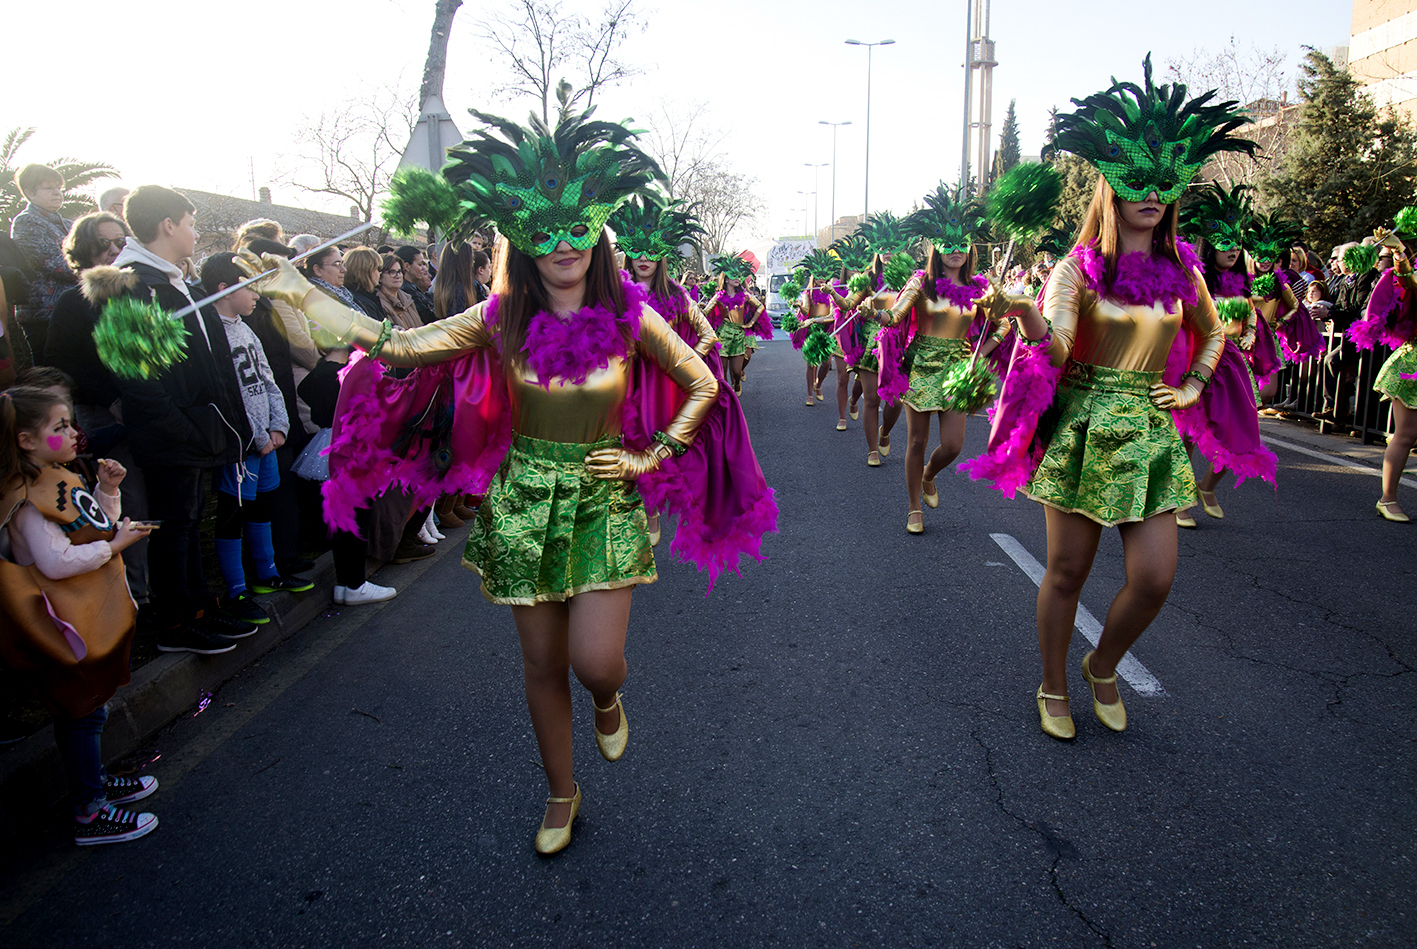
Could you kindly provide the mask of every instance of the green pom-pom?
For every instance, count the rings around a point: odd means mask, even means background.
[[[834,344],[831,335],[825,331],[821,325],[814,325],[804,343],[802,350],[803,356],[806,362],[811,365],[820,365],[830,359],[834,352]]]
[[[893,291],[900,291],[914,274],[916,270],[916,263],[907,253],[898,253],[889,260],[883,269],[883,279],[886,286]]]
[[[986,199],[990,220],[1013,238],[1027,240],[1049,228],[1053,222],[1063,189],[1063,176],[1050,164],[1027,163],[1017,165],[1000,177]]]
[[[869,292],[871,285],[870,275],[865,272],[861,272],[852,275],[847,282],[848,289],[854,294]]]
[[[778,290],[779,296],[788,301],[796,301],[803,291],[803,284],[794,278],[789,280],[781,285]]]
[[[1272,273],[1265,273],[1256,276],[1252,283],[1251,292],[1252,297],[1268,298],[1274,296],[1278,291],[1278,281]]]
[[[1398,212],[1395,218],[1395,232],[1405,237],[1417,235],[1417,207],[1405,207]]]
[[[129,297],[121,297],[107,303],[94,329],[93,337],[99,358],[115,375],[127,379],[149,379],[186,357],[188,331],[184,324],[156,305]]]
[[[793,281],[798,284],[804,286],[808,283],[811,277],[811,272],[805,267],[799,266],[794,269],[792,276]]]
[[[457,194],[444,178],[425,169],[411,166],[398,169],[390,181],[390,195],[382,205],[384,223],[388,228],[402,235],[413,235],[421,222],[441,233],[451,231],[459,218],[460,202]]]
[[[1228,297],[1217,299],[1216,304],[1217,311],[1221,320],[1228,323],[1247,319],[1251,311],[1251,305],[1248,299],[1240,297]]]
[[[942,383],[943,403],[946,410],[971,414],[997,396],[999,380],[982,358],[958,363],[947,372]]]
[[[789,311],[780,319],[780,327],[790,334],[795,332],[799,329],[801,324],[798,314],[794,311]]]
[[[1349,249],[1344,253],[1342,261],[1345,269],[1350,274],[1363,274],[1373,269],[1376,265],[1378,254],[1378,247],[1359,244]]]

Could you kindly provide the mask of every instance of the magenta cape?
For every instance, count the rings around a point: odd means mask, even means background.
[[[513,437],[510,402],[499,354],[488,348],[468,352],[454,360],[418,369],[404,379],[389,378],[376,360],[358,357],[344,373],[330,448],[330,478],[323,487],[326,520],[332,527],[357,532],[354,511],[395,484],[412,493],[418,506],[428,505],[445,493],[484,493],[499,468]],[[722,570],[738,571],[743,553],[761,560],[761,535],[776,530],[777,508],[752,451],[745,422],[729,387],[720,383],[718,401],[687,452],[636,483],[652,510],[661,509],[680,518],[672,551],[709,573],[710,589]],[[668,396],[668,388],[684,398],[677,386],[654,363],[636,358],[622,421],[624,444],[632,449],[647,449],[678,407]]]
[[[1285,357],[1292,361],[1321,356],[1326,348],[1320,329],[1302,300],[1297,300],[1296,310],[1289,318],[1281,321],[1276,331]],[[1278,281],[1285,286],[1291,285],[1284,271],[1276,270],[1275,274]]]
[[[1346,332],[1347,339],[1360,349],[1370,350],[1380,343],[1396,349],[1412,339],[1417,330],[1417,295],[1405,289],[1391,267],[1379,277],[1370,296],[1364,318],[1351,324]]]
[[[1234,473],[1236,487],[1252,476],[1276,485],[1277,457],[1262,443],[1253,388],[1240,349],[1227,339],[1217,365],[1199,403],[1186,409],[1171,411],[1178,429],[1210,462],[1213,470]],[[1180,387],[1184,374],[1194,362],[1195,337],[1183,323],[1170,351],[1163,379],[1168,385]]]
[[[1279,345],[1275,332],[1263,317],[1257,315],[1255,340],[1250,350],[1246,355],[1253,371],[1257,385],[1262,389],[1271,381],[1275,373],[1284,366],[1279,355]]]

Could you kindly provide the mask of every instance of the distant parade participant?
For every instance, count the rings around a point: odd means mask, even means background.
[[[1107,728],[1121,732],[1128,722],[1117,684],[1117,665],[1164,605],[1178,560],[1176,510],[1194,501],[1195,482],[1172,412],[1198,406],[1219,360],[1225,338],[1194,253],[1176,238],[1176,202],[1205,161],[1220,151],[1254,152],[1255,144],[1229,135],[1247,121],[1236,102],[1210,103],[1214,93],[1187,102],[1185,86],[1154,85],[1149,55],[1144,62],[1145,84],[1119,83],[1077,102],[1076,111],[1060,116],[1051,149],[1070,151],[1098,167],[1101,177],[1071,253],[1056,265],[1049,281],[1041,315],[1031,300],[992,293],[979,304],[994,313],[1017,313],[1023,338],[1000,396],[987,455],[963,466],[976,477],[988,477],[1009,496],[1019,485],[1045,508],[1048,544],[1046,572],[1037,597],[1037,623],[1044,678],[1035,695],[1042,731],[1061,740],[1075,737],[1065,670],[1080,594],[1091,570],[1104,526],[1118,526],[1125,556],[1126,583],[1111,604],[1097,648],[1082,658],[1082,672],[1092,691],[1094,713]],[[1167,368],[1172,347],[1183,327],[1190,344],[1183,374]],[[1047,425],[1038,422],[1051,403]]]
[[[442,175],[457,194],[464,216],[455,233],[494,223],[507,243],[498,254],[492,297],[456,316],[399,332],[318,292],[283,258],[247,259],[248,267],[277,270],[259,284],[262,294],[293,303],[337,339],[369,354],[351,367],[340,390],[341,419],[332,436],[326,514],[335,527],[350,527],[355,509],[394,480],[422,501],[449,492],[486,493],[471,529],[463,563],[481,576],[484,598],[511,606],[521,645],[528,707],[551,793],[534,845],[539,853],[552,854],[567,846],[583,794],[573,775],[571,670],[593,696],[595,740],[602,756],[613,762],[625,752],[629,730],[619,696],[633,588],[657,579],[641,495],[680,517],[674,547],[711,574],[736,567],[741,553],[757,556],[761,536],[777,524],[771,490],[744,498],[748,478],[724,484],[717,471],[741,466],[742,459],[719,457],[732,446],[705,444],[720,388],[705,363],[649,304],[647,292],[619,271],[605,222],[632,194],[652,194],[662,175],[654,160],[629,142],[635,134],[620,124],[590,120],[590,112],[563,117],[554,131],[532,115],[529,128],[476,111],[486,125],[450,151]],[[377,363],[420,368],[406,379],[386,378]],[[670,412],[654,394],[668,384],[682,394]],[[719,477],[718,491],[705,489],[708,477]]]
[[[747,331],[755,326],[759,321],[768,319],[762,300],[747,292],[746,285],[753,272],[751,263],[740,256],[722,256],[713,261],[713,271],[718,278],[716,291],[710,297],[707,304],[700,303],[701,308],[720,339],[720,353],[727,362],[729,378],[736,393],[741,393],[747,347]]]
[[[909,504],[906,529],[910,534],[924,533],[921,501],[934,509],[940,502],[934,478],[954,461],[962,449],[967,415],[947,402],[945,384],[950,371],[969,361],[977,348],[979,359],[987,359],[1009,332],[1008,320],[991,323],[975,304],[990,288],[986,277],[976,273],[977,263],[973,242],[984,221],[984,208],[975,200],[965,200],[942,184],[924,198],[925,206],[905,219],[907,232],[928,242],[929,249],[924,269],[910,278],[891,309],[883,316],[881,389],[887,386],[888,373],[899,372],[908,389],[900,400],[904,403],[908,436],[904,470]],[[925,461],[932,418],[938,418],[940,444]],[[886,339],[898,340],[897,350],[903,352],[903,364],[897,368],[887,356]]]
[[[794,282],[802,273],[808,277],[808,284],[791,302],[797,327],[790,335],[794,347],[802,352],[806,364],[807,406],[814,406],[816,401],[826,402],[820,389],[840,348],[832,336],[837,310],[829,289],[844,290],[845,286],[836,282],[840,272],[840,261],[827,252],[814,250],[795,265]],[[846,430],[846,405],[842,402],[837,430]],[[791,288],[797,284],[789,283],[783,288]]]

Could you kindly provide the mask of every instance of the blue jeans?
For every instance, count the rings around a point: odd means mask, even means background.
[[[77,816],[86,816],[96,813],[106,802],[105,783],[108,776],[102,764],[101,749],[101,735],[108,718],[106,704],[95,711],[80,718],[57,718],[53,725],[55,739],[67,776],[71,803]]]

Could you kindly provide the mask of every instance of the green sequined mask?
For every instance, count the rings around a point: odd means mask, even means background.
[[[1079,107],[1075,112],[1059,116],[1053,140],[1044,150],[1045,159],[1058,149],[1073,152],[1097,167],[1118,196],[1127,201],[1144,201],[1154,192],[1164,205],[1176,202],[1204,163],[1220,151],[1241,151],[1253,156],[1258,146],[1254,142],[1231,137],[1230,132],[1250,122],[1235,100],[1209,105],[1217,93],[1213,90],[1187,102],[1187,87],[1181,83],[1157,86],[1153,84],[1150,53],[1144,60],[1144,86],[1115,81],[1107,91],[1071,101]]]
[[[520,251],[536,258],[551,253],[562,241],[580,252],[595,247],[613,211],[633,194],[653,189],[664,176],[652,158],[628,142],[638,134],[620,123],[590,121],[592,110],[563,119],[553,131],[533,114],[526,128],[502,118],[472,110],[473,115],[501,134],[500,139],[484,128],[450,150],[442,176],[455,188],[464,211],[455,236],[464,236],[491,223]]]
[[[616,210],[609,222],[616,235],[617,246],[628,258],[651,260],[673,259],[679,257],[679,247],[685,243],[696,245],[704,232],[695,217],[678,202],[663,208],[639,199],[633,199]]]
[[[905,231],[912,237],[927,239],[940,255],[968,254],[983,225],[985,213],[983,206],[977,200],[961,198],[958,189],[952,189],[942,183],[924,198],[925,206],[909,215],[904,222]]]
[[[744,258],[734,255],[723,255],[712,261],[712,271],[715,276],[721,276],[731,280],[736,280],[742,282],[748,281],[753,275],[754,271],[751,263]]]
[[[1203,239],[1216,251],[1230,251],[1246,246],[1246,232],[1252,217],[1248,185],[1238,185],[1228,191],[1218,183],[1211,183],[1181,210],[1178,225],[1181,232],[1193,239]]]
[[[905,251],[915,242],[915,238],[906,229],[904,220],[897,217],[890,212],[881,212],[872,215],[858,227],[858,233],[863,237],[873,253],[887,256]]]

